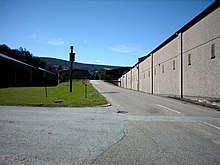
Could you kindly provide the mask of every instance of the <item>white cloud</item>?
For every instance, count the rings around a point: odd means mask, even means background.
[[[60,45],[64,45],[65,43],[65,41],[63,39],[59,38],[53,38],[55,39],[50,39],[48,42],[47,40],[47,44],[52,45],[58,45],[56,46]]]
[[[141,50],[141,49],[140,45],[137,45],[133,46],[135,45],[125,44],[123,45],[122,43],[121,45],[113,46],[115,47],[110,47],[109,50],[119,53],[125,53],[140,52]]]
[[[33,34],[29,35],[23,38],[25,38],[31,40],[32,40],[37,43],[43,44],[50,45],[60,46],[65,44],[65,40],[61,38],[52,38],[44,35],[40,35]]]
[[[88,44],[89,42],[89,41],[85,39],[83,42],[84,44]]]
[[[26,37],[24,38],[31,39],[36,39],[36,35],[34,34],[32,34]]]

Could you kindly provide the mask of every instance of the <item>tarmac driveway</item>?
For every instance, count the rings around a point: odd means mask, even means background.
[[[117,110],[113,107],[77,108],[54,108],[32,107],[2,106],[0,106],[0,164],[89,164],[108,148],[120,140],[124,136],[122,120],[117,117]]]
[[[195,105],[176,100],[160,97],[139,92],[120,88],[101,81],[92,81],[92,83],[108,100],[113,105],[109,107],[77,108],[62,108],[30,107],[8,106],[0,106],[0,164],[101,164],[99,165],[108,164],[167,164],[220,164],[220,113],[213,109]],[[119,111],[128,113],[117,113]]]

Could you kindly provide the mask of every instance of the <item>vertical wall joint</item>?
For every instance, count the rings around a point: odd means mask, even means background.
[[[183,45],[182,32],[180,34],[180,53],[181,59],[180,57],[181,61],[180,60],[181,64],[180,63],[181,67],[180,65],[181,73],[180,71],[181,76],[180,74],[181,79],[180,82],[181,80],[180,84],[181,82],[180,87],[181,88],[180,91],[181,95],[180,93],[182,99],[183,97]]]
[[[153,89],[154,87],[153,82],[154,84],[153,75],[153,54],[151,54],[151,85],[152,83],[151,88],[151,93],[154,94],[154,90]]]

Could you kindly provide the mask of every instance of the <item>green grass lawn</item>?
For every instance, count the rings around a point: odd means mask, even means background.
[[[3,105],[16,105],[37,106],[72,106],[76,107],[89,106],[94,106],[106,104],[107,102],[103,96],[99,93],[97,91],[91,84],[88,84],[87,89],[87,98],[85,98],[85,87],[82,81],[83,80],[74,80],[73,83],[73,90],[71,94],[69,91],[69,83],[62,83],[55,87],[47,87],[48,96],[46,97],[45,91],[45,87],[22,87],[4,88],[0,89],[0,104]]]

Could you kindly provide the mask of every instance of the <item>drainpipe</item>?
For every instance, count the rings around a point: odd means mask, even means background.
[[[132,76],[132,68],[131,70],[131,84],[130,89],[132,89],[132,79],[133,81]]]
[[[183,44],[182,35],[182,31],[180,34],[180,39],[181,37],[180,42],[180,49],[181,63],[181,69],[180,67],[181,71],[181,85],[180,83],[181,87],[181,90],[180,88],[181,92],[181,98],[183,98]]]
[[[126,77],[126,90],[127,88],[127,72],[126,75],[125,79]]]
[[[138,79],[137,82],[137,91],[139,91],[139,63],[137,66],[138,73],[137,78]]]
[[[153,86],[154,88],[153,82],[154,84],[153,77],[153,54],[151,54],[151,79],[152,77],[151,81],[152,85],[151,91],[152,89],[151,93],[153,94]]]

